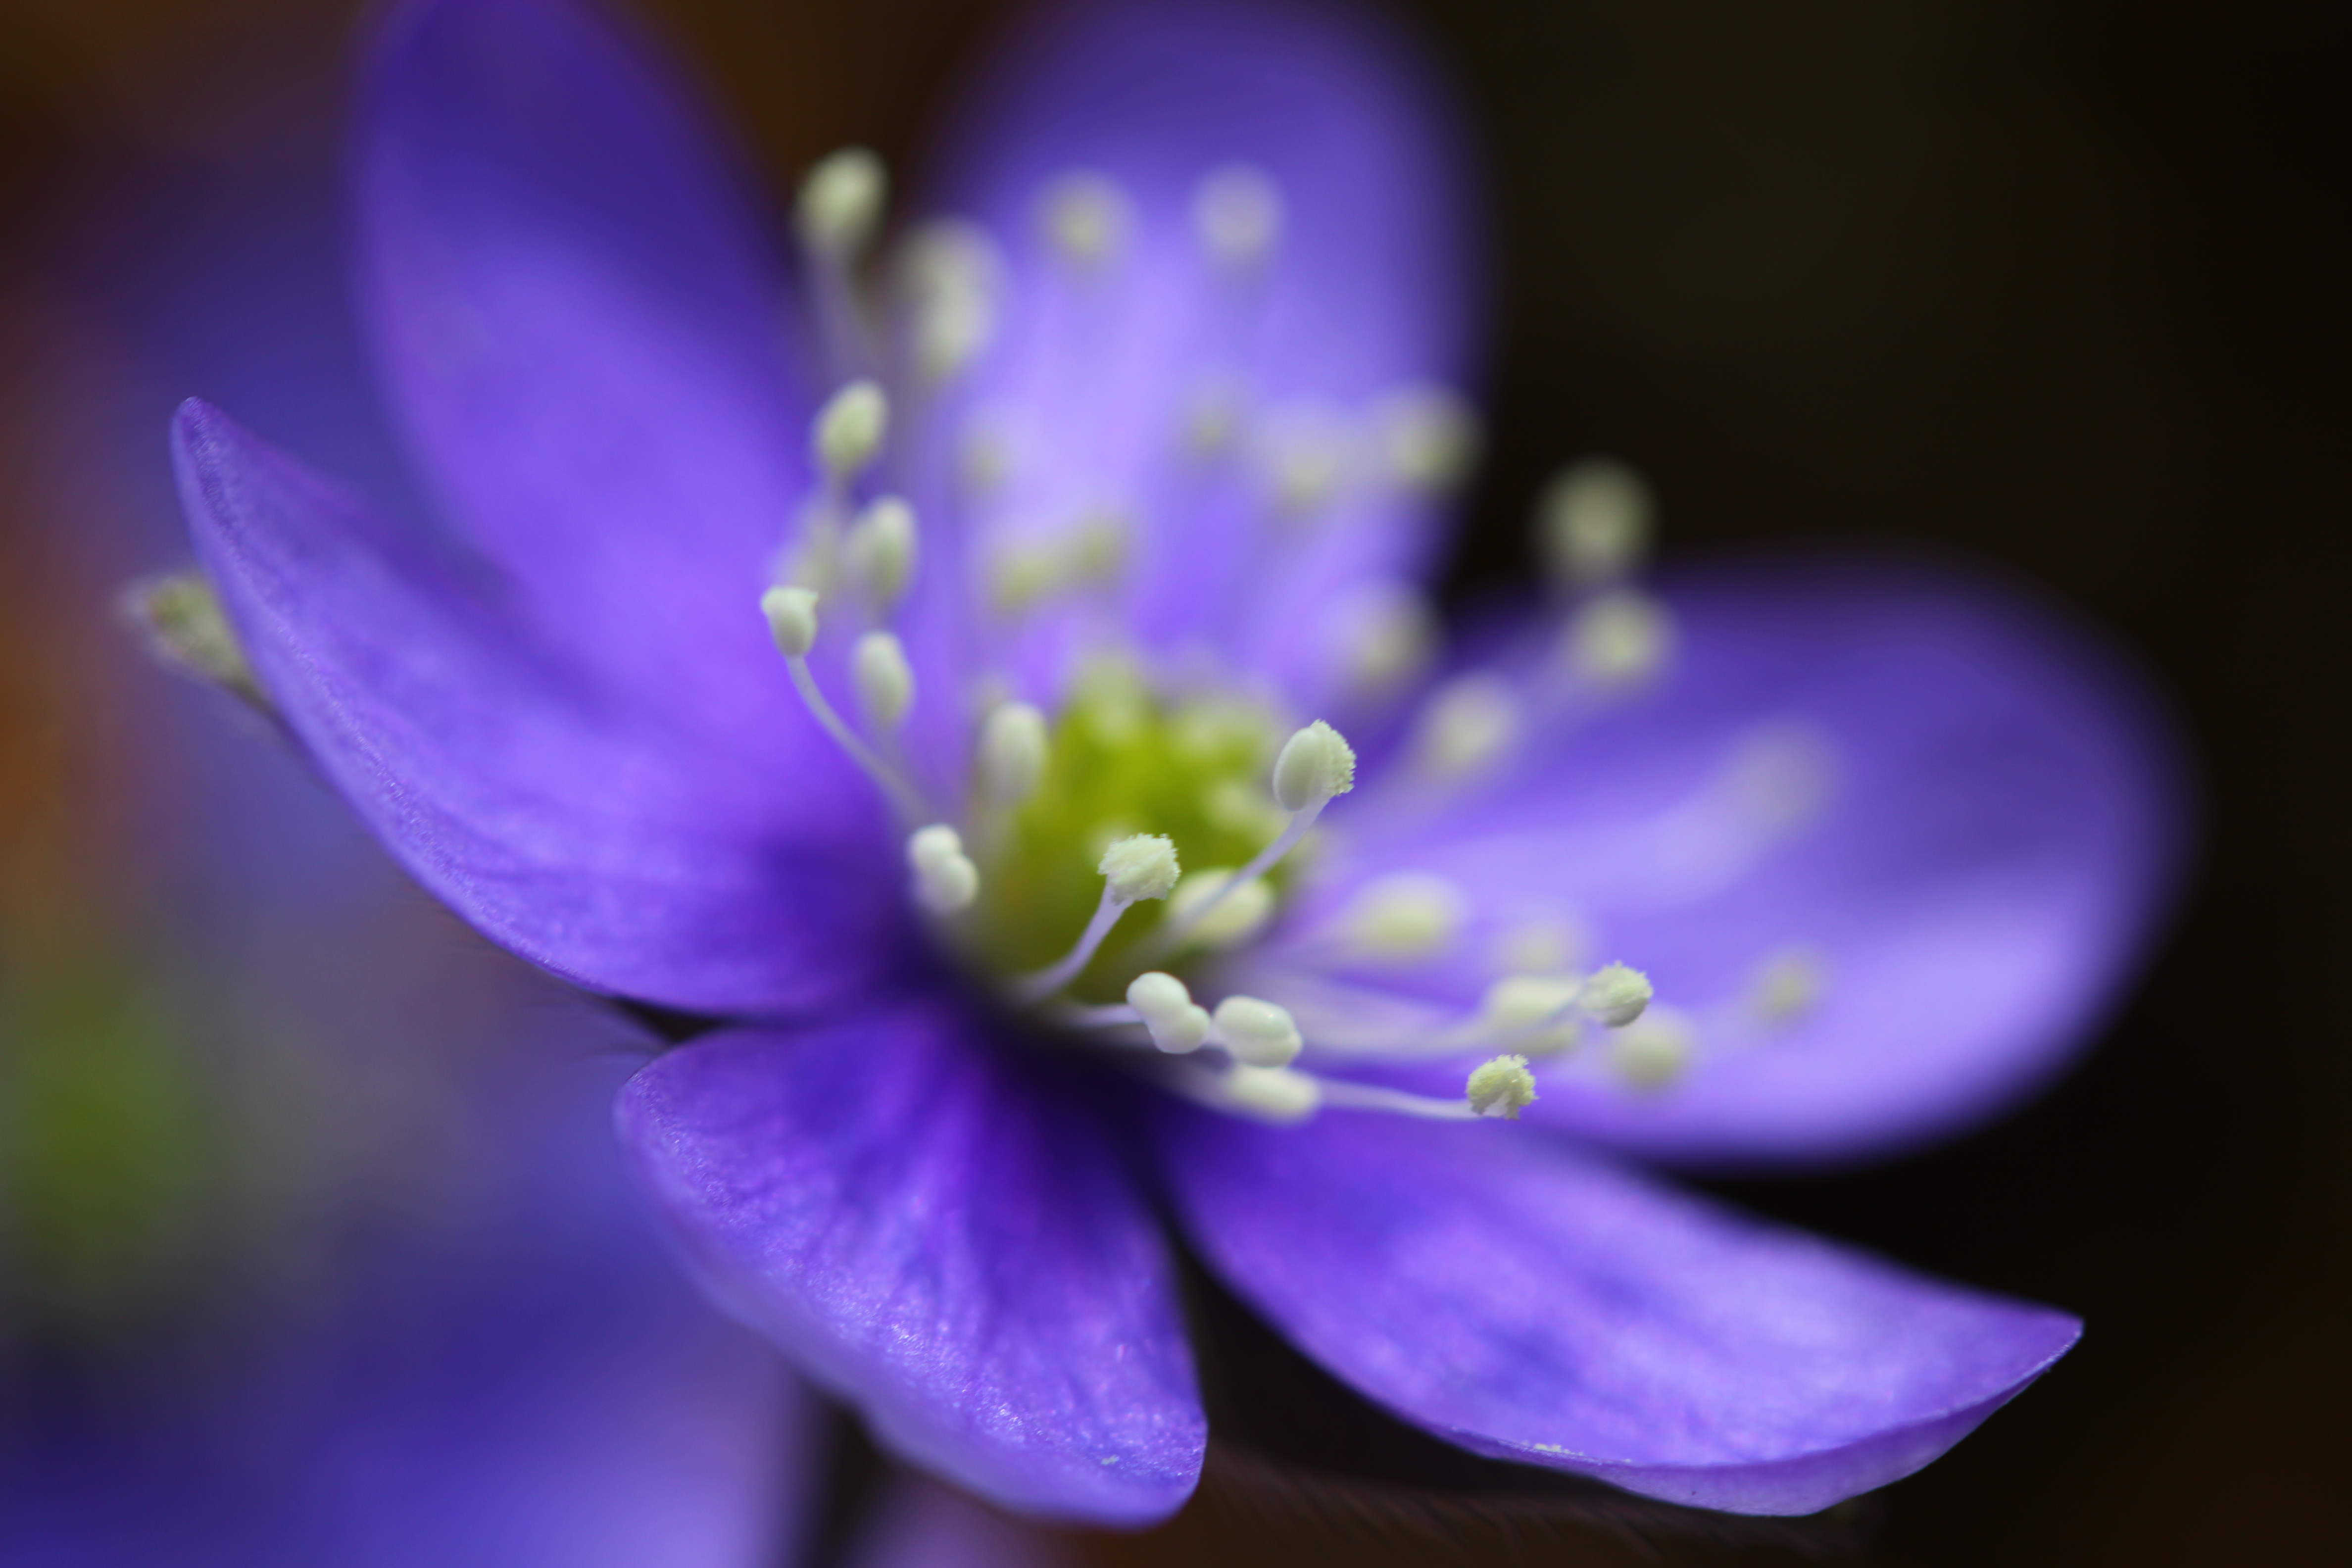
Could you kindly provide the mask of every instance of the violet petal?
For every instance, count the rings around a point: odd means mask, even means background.
[[[470,538],[510,574],[553,628],[624,685],[716,728],[738,724],[742,747],[781,758],[779,738],[742,721],[778,677],[756,605],[772,557],[807,487],[804,430],[814,402],[790,376],[781,342],[783,277],[720,144],[651,45],[599,8],[554,0],[426,0],[393,12],[368,55],[354,152],[360,299],[384,392],[428,488]]]
[[[1964,1289],[1655,1185],[1516,1126],[1415,1123],[1331,1111],[1303,1128],[1270,1129],[1172,1107],[1160,1119],[1164,1164],[1188,1232],[1212,1268],[1298,1347],[1361,1394],[1452,1442],[1493,1457],[1586,1474],[1647,1496],[1728,1512],[1808,1513],[1910,1473],[1932,1460],[2052,1364],[2079,1337],[2080,1322],[2063,1312]]]
[[[604,689],[573,664],[532,640],[531,626],[476,574],[199,403],[190,402],[173,425],[174,457],[195,544],[263,684],[316,763],[391,852],[420,881],[493,940],[576,984],[681,1008],[725,1011],[807,1006],[869,983],[902,953],[910,935],[902,893],[871,791],[837,773],[777,778]],[[786,708],[774,718],[813,731],[804,716]]]
[[[1560,910],[1594,933],[1588,962],[1626,961],[1650,973],[1661,1003],[1696,1014],[1702,1045],[1693,1070],[1664,1090],[1629,1089],[1583,1063],[1548,1073],[1529,1117],[1642,1157],[1717,1166],[1811,1163],[1864,1156],[1965,1130],[2043,1085],[2083,1047],[2143,954],[2178,871],[2185,831],[2179,764],[2160,716],[2113,653],[2030,600],[1954,574],[1814,563],[1693,574],[1669,582],[1682,652],[1657,690],[1530,743],[1492,781],[1418,815],[1401,765],[1349,802],[1361,877],[1410,869],[1451,879],[1489,921],[1440,963],[1374,977],[1414,994],[1472,1009],[1496,970],[1497,940],[1513,921]],[[1763,965],[1795,948],[1813,954],[1825,982],[1817,1004],[1776,1026],[1749,1006]],[[1741,794],[1784,765],[1820,798],[1779,824],[1774,802]],[[1296,931],[1344,906],[1360,879],[1334,879],[1299,910]],[[1458,1093],[1458,1065],[1424,1086]],[[1281,966],[1297,952],[1275,948],[1258,962]]]
[[[617,1110],[623,1137],[715,1296],[783,1346],[805,1373],[858,1405],[881,1441],[907,1458],[1005,1507],[1077,1521],[1136,1526],[1172,1513],[1195,1486],[1206,1438],[1165,1244],[1087,1105],[1076,1103],[950,1002],[920,999],[801,1029],[738,1029],[700,1039],[653,1061],[624,1089]]]
[[[1319,413],[1347,419],[1354,437],[1380,395],[1415,382],[1465,387],[1482,303],[1475,176],[1452,106],[1411,42],[1366,13],[1315,4],[1126,0],[1056,8],[1013,39],[950,121],[930,210],[981,220],[1006,248],[1011,287],[1001,332],[961,404],[1004,427],[1013,457],[988,544],[1052,539],[1106,511],[1132,524],[1119,615],[1133,634],[1170,652],[1206,647],[1312,701],[1327,664],[1325,609],[1366,577],[1420,573],[1434,542],[1435,505],[1376,486],[1351,485],[1328,514],[1287,523],[1272,515],[1247,416]],[[1270,176],[1282,195],[1281,241],[1255,289],[1218,277],[1196,239],[1192,205],[1202,176],[1239,163]],[[1132,204],[1130,244],[1101,277],[1077,278],[1040,234],[1040,192],[1073,170],[1110,176]],[[1203,394],[1221,386],[1239,399],[1234,457],[1207,467],[1186,448],[1188,424]],[[1086,610],[1032,614],[1024,665],[1041,683]],[[957,443],[946,440],[933,466],[945,470]]]

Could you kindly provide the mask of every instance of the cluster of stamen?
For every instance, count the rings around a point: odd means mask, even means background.
[[[1229,1111],[1293,1121],[1328,1106],[1446,1119],[1515,1118],[1538,1097],[1534,1064],[1566,1058],[1596,1027],[1613,1037],[1607,1058],[1622,1082],[1656,1088],[1680,1075],[1695,1050],[1690,1021],[1651,1002],[1649,981],[1621,963],[1582,973],[1552,959],[1507,970],[1466,1016],[1381,997],[1346,982],[1303,979],[1284,1002],[1231,992],[1206,1003],[1193,992],[1275,917],[1327,806],[1354,788],[1355,752],[1320,719],[1282,738],[1264,710],[1229,697],[1171,696],[1116,653],[1082,663],[1054,720],[1033,703],[998,699],[980,710],[959,820],[946,820],[908,773],[898,739],[919,696],[905,647],[892,626],[926,558],[916,510],[898,494],[865,492],[900,435],[889,382],[918,422],[988,349],[1001,323],[1003,272],[991,237],[968,223],[932,223],[905,237],[878,310],[860,289],[860,260],[880,227],[887,181],[871,154],[851,151],[819,164],[803,188],[799,219],[814,314],[837,384],[808,432],[815,483],[762,606],[796,690],[817,722],[882,791],[902,823],[912,900],[1003,1002],[1054,1033],[1118,1051],[1175,1091]],[[1596,459],[1564,471],[1540,506],[1538,537],[1563,606],[1556,653],[1538,681],[1474,673],[1437,686],[1423,702],[1400,766],[1423,795],[1471,786],[1506,763],[1549,709],[1620,699],[1654,679],[1675,651],[1672,616],[1636,584],[1651,527],[1648,492],[1631,469]],[[1479,429],[1466,403],[1442,388],[1406,387],[1377,402],[1360,424],[1318,405],[1251,409],[1244,378],[1214,373],[1171,447],[1254,467],[1263,479],[1274,563],[1370,475],[1398,490],[1435,494],[1458,484],[1476,458]],[[1116,583],[1125,567],[1126,524],[1103,512],[994,541],[951,518],[980,627],[1016,626],[1048,604]],[[1368,703],[1411,687],[1436,652],[1436,622],[1425,598],[1402,584],[1374,582],[1351,590],[1328,614],[1345,688]],[[1477,913],[1444,879],[1404,872],[1362,889],[1334,939],[1344,968],[1412,965],[1453,948]],[[1191,213],[1202,263],[1238,300],[1255,289],[1281,247],[1282,193],[1260,170],[1235,164],[1206,174]],[[1138,243],[1138,211],[1115,182],[1079,171],[1050,182],[1034,207],[1040,238],[1076,288],[1105,284]],[[1437,1099],[1335,1074],[1326,1066],[1476,1054],[1459,1098]],[[844,662],[862,728],[834,709],[810,665],[824,607],[841,604],[860,626]],[[970,505],[996,491],[1017,456],[969,409],[961,449]],[[1787,1017],[1810,1004],[1819,975],[1791,961],[1757,983],[1756,1015]]]

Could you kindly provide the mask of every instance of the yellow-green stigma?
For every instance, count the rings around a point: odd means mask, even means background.
[[[1096,910],[1104,889],[1101,858],[1115,841],[1140,834],[1170,838],[1185,871],[1243,866],[1280,829],[1289,816],[1269,795],[1265,780],[1284,732],[1263,709],[1232,698],[1163,699],[1125,668],[1105,664],[1085,673],[1052,726],[1043,772],[1031,794],[979,838],[982,896],[965,928],[973,955],[984,967],[1005,974],[1030,972],[1056,959]],[[1161,927],[1169,904],[1155,899],[1133,906],[1068,987],[1074,996],[1092,1000],[1116,999],[1146,966],[1138,951]],[[1279,891],[1286,869],[1276,867],[1265,879]]]

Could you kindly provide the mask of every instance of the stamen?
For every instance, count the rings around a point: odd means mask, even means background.
[[[1470,1072],[1465,1086],[1465,1097],[1472,1110],[1480,1116],[1517,1120],[1520,1110],[1537,1099],[1535,1079],[1523,1055],[1504,1055],[1490,1059]]]
[[[817,634],[818,622],[815,611],[819,596],[814,590],[794,586],[777,586],[766,591],[761,602],[777,649],[788,659],[803,659],[812,648]]]
[[[1445,879],[1419,873],[1401,873],[1380,879],[1364,889],[1343,919],[1350,948],[1362,957],[1400,963],[1428,959],[1449,948],[1468,916],[1468,903],[1458,888]]]
[[[997,412],[984,410],[975,413],[966,424],[957,447],[957,479],[965,498],[980,506],[999,498],[1013,475],[1017,455],[1016,442],[1008,420]]]
[[[1428,702],[1422,718],[1414,749],[1423,768],[1442,778],[1464,778],[1484,770],[1512,746],[1521,728],[1520,704],[1502,678],[1483,671],[1459,677],[1438,690]]]
[[[1132,835],[1112,842],[1098,863],[1098,870],[1107,878],[1107,891],[1123,904],[1167,899],[1176,883],[1181,869],[1172,840],[1164,835]]]
[[[1180,867],[1172,841],[1160,835],[1134,835],[1113,842],[1106,851],[1097,868],[1107,880],[1097,910],[1074,948],[1058,962],[1016,981],[1011,994],[1025,1005],[1045,1000],[1082,973],[1120,917],[1137,901],[1166,899],[1176,884]]]
[[[1038,708],[1025,702],[1007,701],[992,708],[982,726],[979,747],[980,792],[992,804],[1008,808],[1021,804],[1035,793],[1043,779],[1048,759],[1049,741],[1046,721]]]
[[[1570,668],[1586,681],[1601,688],[1621,689],[1641,684],[1658,673],[1672,655],[1675,629],[1670,612],[1657,600],[1633,589],[1615,589],[1596,597],[1579,609],[1570,621],[1561,647]]]
[[[1495,945],[1496,965],[1505,971],[1535,974],[1553,974],[1577,968],[1587,955],[1590,944],[1585,931],[1574,921],[1562,918],[1542,918],[1525,921],[1507,929]]]
[[[914,679],[900,640],[888,631],[870,631],[861,636],[853,648],[852,673],[863,709],[872,728],[884,731],[895,730],[906,716],[914,698]]]
[[[1196,187],[1192,210],[1196,237],[1212,260],[1221,267],[1236,272],[1255,269],[1271,255],[1281,237],[1285,206],[1278,186],[1263,171],[1246,164],[1231,164],[1211,171]]]
[[[908,858],[914,875],[914,897],[925,908],[944,917],[970,907],[977,897],[980,882],[977,868],[963,851],[961,837],[951,826],[935,823],[916,831],[908,840]]]
[[[1233,449],[1243,426],[1245,401],[1234,385],[1225,379],[1213,379],[1194,389],[1185,401],[1182,415],[1182,429],[1185,450],[1202,462],[1220,458]]]
[[[200,569],[192,567],[131,583],[118,596],[118,613],[144,640],[151,656],[171,669],[226,690],[265,715],[275,715],[274,706],[263,692],[210,580]]]
[[[1115,583],[1125,564],[1131,530],[1124,518],[1114,512],[1096,511],[1058,538],[1040,542],[1011,542],[997,549],[990,576],[993,608],[1009,618],[1060,594],[1088,585]]]
[[[1003,268],[994,241],[978,225],[953,219],[929,223],[910,235],[899,257],[898,289],[905,304],[911,351],[919,378],[927,385],[938,385],[960,373],[982,353],[994,337]]]
[[[1475,412],[1466,400],[1450,390],[1436,386],[1415,386],[1395,392],[1381,400],[1372,416],[1383,469],[1390,481],[1406,489],[1427,495],[1443,495],[1457,488],[1469,475],[1479,458],[1483,437]]]
[[[1277,515],[1295,523],[1322,510],[1335,500],[1349,475],[1352,458],[1351,442],[1342,423],[1331,410],[1302,404],[1276,410],[1268,416],[1257,437],[1258,459]]]
[[[1654,998],[1654,989],[1646,975],[1619,962],[1604,966],[1584,981],[1577,998],[1578,1006],[1589,1016],[1611,1029],[1622,1029],[1640,1018]]]
[[[806,587],[779,586],[769,589],[760,601],[777,648],[784,656],[793,686],[812,715],[849,757],[877,784],[907,821],[920,821],[930,815],[919,795],[897,771],[850,729],[825,698],[809,668],[806,657],[818,634],[817,595]]]
[[[887,194],[887,177],[880,159],[863,148],[845,148],[815,164],[802,184],[794,220],[807,263],[804,273],[811,313],[825,353],[825,363],[833,377],[845,378],[873,367],[871,328],[856,283],[855,269],[880,219]]]
[[[1076,172],[1062,175],[1048,185],[1040,202],[1039,214],[1045,238],[1068,264],[1082,270],[1098,269],[1116,260],[1124,248],[1132,223],[1131,207],[1124,192],[1111,180],[1096,173]]]
[[[863,147],[847,147],[831,154],[814,166],[800,186],[795,218],[802,244],[813,254],[841,265],[853,261],[870,238],[879,220],[887,191],[887,171],[880,158]]]
[[[1225,1047],[1238,1062],[1255,1068],[1286,1068],[1299,1056],[1305,1042],[1289,1011],[1274,1003],[1237,994],[1223,999],[1213,1012],[1210,1040]]]
[[[1524,973],[1507,975],[1491,984],[1485,996],[1478,1016],[1477,1032],[1498,1043],[1507,1042],[1533,1056],[1559,1055],[1575,1047],[1582,1037],[1582,1023],[1573,1010],[1583,984],[1571,976]]]
[[[1674,1009],[1661,1007],[1653,1009],[1647,1017],[1616,1036],[1610,1064],[1622,1079],[1635,1089],[1653,1090],[1665,1088],[1684,1074],[1696,1050],[1696,1029],[1687,1016]]]
[[[1212,868],[1187,874],[1171,898],[1167,921],[1187,927],[1187,942],[1215,951],[1232,947],[1255,935],[1274,911],[1275,894],[1261,878],[1226,892],[1234,876],[1233,868]],[[1202,909],[1215,899],[1214,909]]]
[[[1334,796],[1352,790],[1356,759],[1352,749],[1335,729],[1320,719],[1293,733],[1277,755],[1271,782],[1276,800],[1293,816],[1280,835],[1223,884],[1181,917],[1173,911],[1146,945],[1150,956],[1172,951],[1242,887],[1255,882],[1298,843]]]
[[[1538,511],[1538,542],[1550,577],[1561,591],[1578,592],[1622,581],[1638,571],[1647,552],[1654,528],[1654,507],[1649,488],[1633,469],[1611,458],[1591,457],[1563,469],[1547,488]]]
[[[1450,1121],[1472,1121],[1480,1116],[1465,1099],[1444,1100],[1381,1086],[1361,1084],[1346,1079],[1318,1078],[1313,1080],[1318,1088],[1323,1103],[1339,1108],[1388,1112],[1429,1120]]]
[[[812,427],[812,450],[831,490],[837,495],[878,456],[887,435],[889,405],[883,390],[871,381],[857,380],[841,388],[829,398],[817,414]]]
[[[1237,1063],[1213,1076],[1185,1075],[1190,1081],[1179,1080],[1179,1086],[1207,1104],[1278,1124],[1294,1124],[1309,1119],[1321,1105],[1324,1086],[1311,1075],[1284,1068],[1264,1068]]]
[[[1382,583],[1367,585],[1340,610],[1338,633],[1347,683],[1360,697],[1375,698],[1395,691],[1424,670],[1435,655],[1439,638],[1438,621],[1425,596],[1404,584]]]
[[[1342,736],[1327,722],[1318,720],[1294,732],[1286,742],[1276,760],[1271,783],[1276,800],[1286,810],[1299,814],[1318,814],[1330,799],[1353,790],[1356,754]]]
[[[1782,950],[1769,956],[1759,968],[1744,1005],[1752,1016],[1769,1026],[1785,1026],[1800,1020],[1818,1005],[1828,982],[1825,963],[1817,951],[1805,945]]]
[[[902,597],[911,579],[918,555],[918,531],[913,509],[900,498],[886,495],[867,504],[854,521],[845,542],[845,555],[851,573],[863,586],[878,612],[887,615]]]
[[[1192,1001],[1188,988],[1175,976],[1155,970],[1138,976],[1127,988],[1127,1001],[1146,1026],[1156,1047],[1164,1053],[1180,1056],[1195,1051],[1208,1039],[1213,1024],[1210,1014]]]

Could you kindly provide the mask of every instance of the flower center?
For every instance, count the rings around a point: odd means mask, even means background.
[[[982,806],[972,853],[982,881],[967,937],[968,952],[982,970],[1007,976],[1037,971],[1061,957],[1097,908],[1105,882],[1097,868],[1114,843],[1142,835],[1170,839],[1183,874],[1169,900],[1139,900],[1064,989],[1076,1000],[1116,1001],[1146,965],[1141,956],[1171,916],[1199,900],[1202,888],[1246,862],[1283,830],[1286,816],[1267,795],[1265,780],[1284,736],[1269,714],[1238,699],[1192,698],[1172,703],[1153,694],[1124,664],[1104,660],[1084,671],[1054,723],[1043,769],[1032,794],[1010,809]],[[1187,960],[1232,938],[1213,921],[1168,958]],[[1290,868],[1286,863],[1258,880],[1276,901]]]
[[[889,799],[904,830],[910,893],[948,948],[1002,1001],[1205,1104],[1271,1121],[1297,1121],[1328,1105],[1441,1118],[1514,1117],[1538,1096],[1532,1061],[1564,1062],[1593,1029],[1616,1031],[1624,1082],[1659,1085],[1677,1076],[1693,1047],[1665,1013],[1638,1034],[1650,984],[1620,963],[1581,974],[1559,964],[1501,973],[1482,1001],[1453,1012],[1379,993],[1379,974],[1440,959],[1480,917],[1446,879],[1404,870],[1368,884],[1334,931],[1241,959],[1265,996],[1218,994],[1221,953],[1249,942],[1293,901],[1322,810],[1354,786],[1355,753],[1321,721],[1290,732],[1218,665],[1251,618],[1288,612],[1270,596],[1363,507],[1451,489],[1475,459],[1478,428],[1465,402],[1442,388],[1401,387],[1360,407],[1259,399],[1246,368],[1286,217],[1281,190],[1261,172],[1237,164],[1204,173],[1190,213],[1206,310],[1188,329],[1198,363],[1173,374],[1160,441],[1104,461],[1103,494],[1025,468],[1022,429],[962,383],[998,346],[1008,279],[993,237],[969,223],[930,223],[906,236],[878,292],[862,287],[859,255],[880,224],[885,176],[871,156],[851,152],[818,166],[802,194],[807,299],[835,386],[807,434],[818,479],[762,605],[796,689],[820,724]],[[1672,621],[1631,583],[1643,553],[1647,499],[1629,471],[1589,467],[1547,503],[1547,549],[1569,605],[1552,670],[1530,683],[1476,674],[1440,687],[1423,706],[1398,764],[1412,787],[1375,805],[1367,821],[1390,826],[1479,785],[1534,733],[1641,688],[1672,653]],[[1008,375],[1078,417],[1105,325],[1136,282],[1142,213],[1117,182],[1078,171],[1043,186],[1034,213],[1047,264],[1020,304],[1027,330]],[[901,732],[920,695],[898,634],[929,528],[952,577],[924,591],[961,603],[977,673],[1028,668],[1085,647],[1053,717],[1022,700],[997,701],[973,734],[968,790],[931,754],[929,795],[908,770]],[[1240,557],[1205,594],[1224,616],[1171,660],[1181,679],[1161,687],[1129,655],[1118,611],[1138,561],[1129,468],[1159,475],[1158,505],[1206,497],[1244,514]],[[1436,630],[1425,601],[1406,584],[1373,579],[1305,608],[1341,687],[1367,704],[1409,686],[1433,656]],[[859,725],[835,711],[809,663],[822,600],[862,628],[826,675],[853,690]],[[1460,1058],[1459,1094],[1441,1099],[1347,1078],[1334,1068]],[[956,482],[919,490],[942,514],[926,519],[878,485],[917,483],[919,453],[950,461]]]

